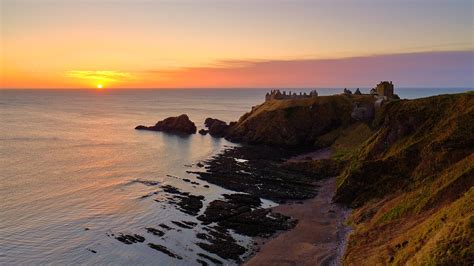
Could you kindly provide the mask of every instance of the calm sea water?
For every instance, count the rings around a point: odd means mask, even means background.
[[[202,186],[195,186],[168,175],[196,180],[195,176],[185,173],[190,169],[187,165],[201,161],[219,152],[227,145],[235,145],[224,140],[196,134],[186,138],[157,132],[135,131],[134,127],[139,124],[151,125],[164,118],[185,113],[202,129],[205,117],[214,117],[227,121],[235,121],[252,106],[261,103],[266,90],[71,90],[1,90],[0,97],[0,264],[64,263],[155,264],[191,265],[196,263],[197,253],[207,253],[194,244],[196,240],[195,235],[201,228],[168,231],[164,239],[148,234],[144,227],[157,227],[161,222],[170,225],[172,220],[197,221],[194,217],[185,214],[165,202],[155,202],[161,193],[145,199],[141,196],[157,191],[160,187],[147,186],[135,181],[146,180],[158,181],[162,185],[168,184],[197,195],[205,195],[207,204],[228,191],[212,185],[208,188]],[[463,89],[398,89],[398,94],[403,98],[415,98],[432,95],[467,91]],[[108,236],[113,233],[136,233],[148,238],[145,243],[126,245]],[[162,244],[184,258],[181,262],[147,247],[147,242]],[[342,89],[319,89],[320,96],[339,93]],[[249,245],[250,238],[236,236],[242,245]],[[86,250],[93,249],[97,254]]]

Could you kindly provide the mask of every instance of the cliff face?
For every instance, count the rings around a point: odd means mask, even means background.
[[[237,124],[233,126],[227,136],[227,138],[233,141],[273,145],[284,146],[313,146],[319,137],[335,129],[347,127],[352,122],[351,113],[353,109],[353,102],[350,98],[340,95],[334,96],[327,96],[303,99],[268,101],[261,105],[256,107],[250,112],[241,117]]]
[[[384,106],[377,115],[372,126],[376,132],[355,151],[347,167],[338,178],[338,185],[335,200],[356,208],[351,220],[355,229],[350,238],[348,248],[344,260],[345,264],[461,264],[474,261],[474,248],[472,244],[474,220],[474,92],[455,95],[446,95],[408,101],[396,101]]]
[[[414,100],[404,100],[389,102],[376,111],[375,118],[366,120],[363,116],[354,116],[355,109],[373,106],[374,98],[366,96],[333,96],[294,100],[269,101],[255,108],[240,119],[238,123],[232,126],[228,138],[233,140],[282,146],[331,146],[333,151],[333,161],[315,162],[293,165],[303,172],[317,176],[334,175],[339,172],[334,200],[354,208],[354,212],[348,221],[354,229],[350,236],[343,264],[349,265],[424,264],[459,265],[472,263],[474,259],[474,245],[472,245],[474,220],[474,92],[460,94],[438,96]]]

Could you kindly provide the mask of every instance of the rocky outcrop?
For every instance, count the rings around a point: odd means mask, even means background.
[[[355,102],[354,105],[353,112],[352,110],[351,116],[354,120],[358,121],[362,121],[369,122],[373,119],[375,114],[375,110],[374,103],[372,102]]]
[[[333,96],[322,96],[313,98],[277,101],[269,101],[255,108],[250,112],[241,117],[237,124],[233,125],[228,131],[226,138],[232,141],[249,143],[291,147],[298,146],[313,146],[320,136],[341,128],[345,128],[355,121],[351,116],[353,109],[353,99],[339,95]],[[373,97],[368,96],[363,99],[368,102],[374,101]]]
[[[225,122],[221,120],[212,118],[206,118],[204,123],[205,125],[208,129],[209,134],[214,137],[223,137],[226,135],[229,128],[229,125]]]
[[[153,126],[149,126],[149,127],[141,125],[137,126],[135,129],[139,130],[143,130],[160,131],[171,133],[192,134],[196,133],[197,129],[195,125],[189,118],[185,113],[181,115],[176,117],[169,117],[163,120],[158,122]]]

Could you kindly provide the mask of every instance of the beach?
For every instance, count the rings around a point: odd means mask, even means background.
[[[338,265],[341,258],[349,229],[344,225],[344,221],[349,213],[348,209],[332,202],[332,197],[335,191],[336,179],[334,176],[317,182],[318,190],[318,194],[315,198],[303,201],[302,203],[292,203],[279,205],[273,208],[273,211],[297,219],[298,223],[294,229],[279,234],[275,237],[268,239],[257,239],[257,252],[245,265],[253,266],[262,265]]]
[[[336,187],[336,177],[329,177],[315,182],[317,194],[314,198],[302,201],[281,204],[273,208],[272,211],[298,220],[296,227],[288,231],[277,234],[273,237],[269,238],[256,238],[256,254],[248,260],[245,264],[250,266],[277,265],[339,265],[343,255],[348,234],[351,229],[343,223],[351,212],[348,208],[332,202]],[[293,157],[286,161],[292,163],[309,159],[314,160],[329,159],[331,155],[331,149],[325,148]]]

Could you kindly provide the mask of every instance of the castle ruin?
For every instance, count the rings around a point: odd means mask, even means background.
[[[393,81],[383,81],[376,85],[376,87],[371,90],[371,94],[374,95],[383,96],[389,98],[393,98],[394,96],[394,86],[392,82]]]
[[[285,91],[281,92],[280,90],[271,90],[270,93],[266,93],[265,97],[265,101],[276,100],[296,99],[307,98],[317,97],[318,96],[318,92],[316,90],[312,90],[309,94],[300,92],[299,94],[295,93],[292,93],[290,90],[288,93]]]

